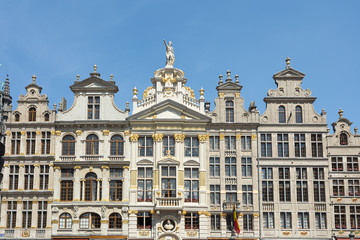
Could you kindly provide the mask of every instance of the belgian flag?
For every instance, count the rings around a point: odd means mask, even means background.
[[[233,222],[234,232],[235,230],[238,235],[240,232],[240,228],[236,213],[236,210],[234,206],[233,213]]]

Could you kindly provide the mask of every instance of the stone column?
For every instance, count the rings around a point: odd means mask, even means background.
[[[25,155],[26,151],[26,131],[23,129],[21,132],[20,148],[20,155]]]
[[[80,200],[85,201],[85,181],[87,180],[84,179],[79,180],[82,182],[82,189],[81,190],[82,194],[80,195],[82,195],[82,199]]]
[[[126,201],[129,202],[130,196],[129,191],[130,193],[130,175],[129,166],[124,166],[123,169],[123,201],[126,202]]]
[[[198,212],[199,216],[199,238],[207,238],[209,234],[210,231],[209,226],[209,219],[210,213],[209,213],[205,211],[200,211]]]
[[[19,191],[23,191],[24,189],[25,175],[24,177],[25,171],[24,164],[19,164],[19,176],[18,189]]]
[[[83,144],[81,143],[82,137],[82,130],[76,130],[76,134],[77,138],[76,136],[75,149],[75,155],[77,159],[79,159],[81,155],[85,155],[84,152]]]
[[[110,177],[109,172],[109,167],[107,166],[103,166],[101,167],[102,169],[102,201],[109,201],[110,199],[109,191],[110,187],[109,182],[110,181],[109,178]]]
[[[131,163],[134,162],[136,162],[137,153],[138,141],[139,135],[137,134],[132,134],[130,135],[131,145],[131,150],[130,177],[130,198],[131,204],[136,204],[137,200],[137,168],[136,164]],[[136,222],[135,225],[136,227]]]
[[[153,200],[157,198],[155,197],[158,197],[157,193],[158,193],[160,188],[159,185],[159,169],[156,168],[157,164],[157,161],[162,158],[162,146],[163,134],[154,134],[152,135],[154,142],[154,153],[153,157],[154,161],[154,169],[153,180],[154,178],[153,187]]]
[[[100,201],[100,189],[101,179],[96,179],[97,183],[97,187],[96,198],[97,201]]]
[[[110,146],[109,142],[110,140],[109,136],[110,132],[109,130],[103,130],[103,144],[100,145],[102,145],[100,149],[99,149],[101,154],[101,151],[103,154],[103,159],[105,160],[109,160],[110,150]],[[101,150],[102,148],[102,151]]]
[[[38,199],[35,197],[32,202],[32,217],[31,228],[37,228],[38,212],[39,206],[38,208],[39,202],[38,204]]]
[[[206,149],[206,143],[209,138],[209,135],[205,134],[206,135],[198,135],[199,140],[200,144],[199,149],[199,158],[200,162],[199,177],[199,204],[203,205],[206,204],[206,189],[207,191],[206,184],[206,160],[207,156]]]
[[[16,220],[16,228],[22,228],[22,217],[23,203],[20,196],[19,198],[18,196],[17,203]]]
[[[7,206],[8,208],[7,203],[8,205],[7,200],[7,198],[5,197],[4,196],[1,202],[1,208],[0,217],[1,215],[0,222],[0,228],[6,228],[7,214]]]
[[[176,158],[179,162],[178,175],[178,195],[179,197],[184,196],[184,169],[183,164],[184,158],[183,160],[184,154],[184,144],[185,134],[174,134],[175,142],[175,160]]]
[[[40,155],[41,153],[41,141],[42,135],[40,130],[38,130],[40,129],[36,130],[35,148],[35,155]]]
[[[39,190],[40,188],[40,165],[38,164],[34,164],[34,179],[33,190]]]
[[[55,172],[54,177],[54,186],[55,184],[54,189],[54,201],[60,201],[61,184],[61,179],[60,181],[61,174],[60,167],[56,166],[57,167],[54,167]]]
[[[74,175],[74,182],[73,201],[80,201],[81,188],[80,179],[80,171],[81,167],[79,166],[75,166],[74,169],[75,170]]]
[[[10,183],[9,184],[10,178],[9,180],[10,166],[8,164],[4,164],[3,177],[4,180],[2,182],[2,187],[3,191],[5,191],[9,189],[9,185]],[[2,207],[1,209],[3,209]]]
[[[62,155],[62,151],[60,150],[62,150],[61,145],[61,141],[57,141],[56,143],[55,134],[55,130],[53,130],[51,131],[50,142],[50,155],[55,155],[56,152],[58,157]],[[60,146],[58,150],[60,151],[55,151],[57,150],[56,148],[58,145],[59,143],[59,147]]]
[[[138,211],[136,210],[130,210],[128,211],[129,217],[129,225],[128,232],[129,230],[128,238],[137,238],[137,217]]]
[[[48,190],[53,191],[54,191],[54,166],[53,164],[49,164],[49,179],[48,186]]]

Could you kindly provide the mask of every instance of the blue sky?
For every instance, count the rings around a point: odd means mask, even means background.
[[[162,39],[173,41],[176,59],[174,67],[182,69],[188,79],[188,85],[194,89],[197,96],[199,88],[204,87],[206,100],[210,102],[213,109],[219,74],[225,75],[229,68],[233,76],[238,73],[246,108],[254,100],[262,114],[266,108],[263,99],[270,88],[277,88],[272,78],[273,74],[285,68],[285,57],[290,56],[292,67],[306,74],[302,87],[312,89],[312,95],[318,97],[314,108],[319,112],[324,108],[328,113],[328,124],[337,120],[340,106],[344,111],[344,117],[354,122],[353,127],[360,127],[360,114],[358,100],[360,78],[357,72],[360,68],[360,13],[360,1],[230,1],[66,1],[7,1],[1,0],[0,6],[0,80],[4,80],[9,73],[14,107],[20,94],[26,93],[24,87],[32,82],[31,77],[35,72],[38,83],[49,98],[50,106],[60,102],[62,95],[68,100],[68,108],[74,99],[69,87],[76,79],[78,73],[83,80],[88,77],[93,65],[97,64],[101,77],[107,80],[112,73],[119,88],[115,100],[118,107],[124,110],[126,101],[131,102],[132,89],[135,85],[141,94],[146,87],[151,85],[150,79],[154,71],[165,66],[165,49]]]

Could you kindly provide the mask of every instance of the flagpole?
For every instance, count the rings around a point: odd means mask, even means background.
[[[234,216],[235,206],[233,210],[232,224],[232,228],[231,235],[230,239],[235,239],[236,238],[234,226],[235,224]]]

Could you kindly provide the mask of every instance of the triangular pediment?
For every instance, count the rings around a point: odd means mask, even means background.
[[[304,78],[305,74],[292,68],[288,68],[284,70],[277,73],[273,75],[273,79],[277,80],[278,79],[295,79],[302,80]]]
[[[218,91],[221,90],[236,90],[240,91],[242,88],[242,86],[240,84],[232,82],[226,82],[222,84],[217,86],[216,88]]]
[[[205,115],[191,109],[186,106],[169,99],[162,102],[152,106],[148,108],[129,117],[128,120],[150,120],[155,121],[160,120],[158,121],[165,120],[173,120],[182,121],[191,120],[206,121],[210,121],[211,119]]]
[[[85,92],[88,90],[94,92],[92,91],[97,91],[101,92],[105,91],[116,92],[118,91],[118,87],[114,84],[114,82],[104,80],[96,76],[92,76],[82,81],[76,82],[71,86],[70,87],[73,92]]]

